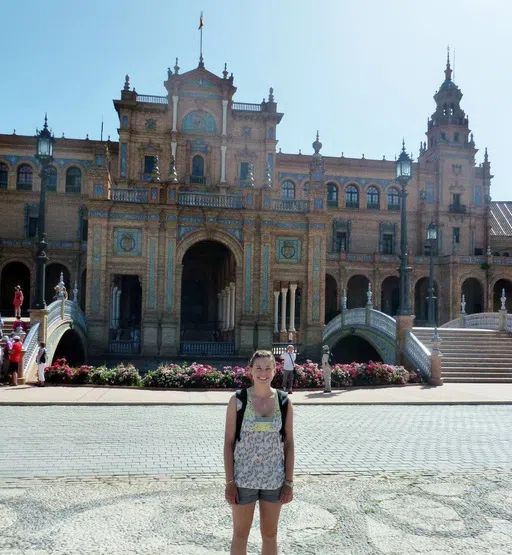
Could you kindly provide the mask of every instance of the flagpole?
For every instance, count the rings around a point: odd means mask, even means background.
[[[199,67],[204,67],[202,44],[203,34],[203,13],[201,10],[199,27],[200,33],[200,52]]]

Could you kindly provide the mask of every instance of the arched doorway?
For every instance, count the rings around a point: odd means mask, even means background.
[[[378,362],[382,360],[381,356],[373,346],[366,340],[356,335],[348,335],[340,340],[331,350],[336,363],[348,364],[352,362],[362,362],[366,363],[370,361]]]
[[[46,266],[45,277],[45,300],[47,304],[51,304],[55,299],[56,291],[55,293],[55,288],[58,284],[60,280],[60,274],[63,273],[64,283],[70,299],[71,299],[70,278],[69,270],[62,264],[58,263],[52,263]]]
[[[483,312],[484,300],[483,288],[480,282],[474,278],[469,278],[464,281],[461,290],[461,295],[464,295],[466,304],[465,309],[466,313],[469,314],[479,313]]]
[[[22,316],[28,315],[28,309],[31,308],[30,287],[30,269],[23,262],[10,262],[3,267],[0,280],[0,313],[4,316],[14,316],[14,311],[12,302],[14,297],[14,290],[15,286],[20,285],[24,296],[24,301],[22,307]]]
[[[399,278],[395,276],[389,276],[382,282],[381,291],[381,311],[391,316],[395,316],[397,314],[399,306]]]
[[[501,306],[501,298],[503,289],[505,290],[506,302],[505,306],[508,312],[512,312],[512,282],[506,279],[499,279],[495,284],[493,290],[493,311],[496,312],[500,310]]]
[[[69,329],[64,333],[59,342],[53,356],[52,363],[58,359],[65,358],[70,366],[77,367],[85,363],[85,355],[83,343],[78,333],[74,329]]]
[[[369,280],[366,276],[360,275],[355,275],[348,280],[347,287],[347,308],[349,309],[366,307],[368,299],[367,294],[368,290]]]
[[[136,354],[140,353],[141,345],[142,288],[139,279],[138,275],[115,275],[113,281],[111,289],[110,314],[110,325],[109,352],[116,353]]]
[[[333,276],[326,274],[325,279],[325,323],[327,323],[337,315],[339,311],[338,306],[337,283]]]
[[[209,240],[203,240],[193,245],[188,249],[183,257],[183,266],[181,296],[181,342],[214,342],[225,341],[234,342],[234,332],[236,316],[236,298],[235,294],[236,272],[235,258],[230,250],[220,242]]]
[[[429,286],[429,278],[425,277],[417,280],[415,287],[415,326],[427,326],[428,322],[428,308]],[[438,294],[437,296],[438,289],[437,284],[434,280],[434,312],[434,319],[436,323],[438,320],[437,316],[438,312]]]

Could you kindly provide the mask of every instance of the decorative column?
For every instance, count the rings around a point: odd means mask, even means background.
[[[221,176],[220,180],[222,184],[226,182],[226,158],[227,146],[223,145],[221,147]]]
[[[279,328],[278,324],[279,316],[278,312],[279,310],[279,298],[280,292],[278,291],[274,291],[274,333],[279,333]]]
[[[229,100],[226,99],[222,100],[222,136],[226,136],[227,134],[227,113],[228,101]]]
[[[430,384],[436,386],[444,385],[443,384],[441,369],[441,354],[439,346],[440,346],[441,339],[438,333],[437,326],[435,326],[434,334],[431,340],[432,349],[431,350],[431,371]]]
[[[174,95],[172,96],[173,108],[173,117],[172,130],[173,132],[177,132],[177,123],[178,103],[178,99],[179,99],[178,95]]]
[[[290,286],[290,309],[289,324],[289,328],[288,328],[290,332],[295,332],[295,324],[294,326],[295,318],[295,297],[296,293],[297,285],[296,283],[291,283]]]
[[[222,330],[222,293],[219,292],[217,295],[217,314],[218,328]]]
[[[507,331],[507,318],[506,299],[505,290],[503,287],[502,291],[502,295],[500,299],[501,303],[501,307],[499,311],[499,331],[503,332]]]
[[[226,309],[227,305],[226,300],[226,293],[225,289],[221,291],[222,307],[222,331],[226,331],[227,328],[226,323],[227,322],[226,317]]]
[[[116,320],[116,329],[119,328],[120,322],[120,299],[122,291],[118,288],[117,292],[116,293],[117,297],[116,302],[116,316],[115,314]]]
[[[226,310],[225,311],[225,328],[227,331],[230,330],[230,322],[231,302],[231,298],[229,286],[228,285],[225,289],[225,297],[226,301],[225,306]]]
[[[110,314],[111,328],[115,330],[115,319],[116,309],[117,289],[119,288],[115,285],[112,289],[111,296],[111,303]]]
[[[174,159],[175,162],[176,160],[177,142],[171,142],[171,152]]]
[[[235,283],[231,282],[230,285],[230,316],[229,314],[230,329],[233,330],[235,329]]]
[[[288,288],[282,288],[281,291],[281,332],[286,333],[287,329],[286,328],[286,305]]]

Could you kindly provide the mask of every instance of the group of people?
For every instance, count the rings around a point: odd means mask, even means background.
[[[281,507],[293,500],[294,484],[294,465],[293,408],[289,396],[292,392],[296,356],[293,345],[289,345],[281,358],[283,362],[283,379],[282,390],[272,389],[271,384],[276,372],[276,361],[271,351],[257,350],[249,360],[249,372],[253,386],[236,392],[229,401],[226,414],[224,447],[225,489],[225,499],[232,506],[233,530],[230,555],[246,555],[248,539],[252,524],[256,502],[259,502],[260,529],[262,540],[262,555],[278,555],[277,543],[278,525]],[[322,366],[325,382],[324,392],[331,392],[331,370],[333,363],[332,355],[328,346],[324,345],[322,349]]]
[[[289,394],[293,393],[293,387],[295,367],[296,355],[293,345],[288,345],[285,353],[280,357],[283,362],[283,382],[282,389],[286,391]],[[331,393],[331,374],[333,362],[333,358],[328,345],[324,345],[322,348],[321,364],[324,377],[324,393]]]

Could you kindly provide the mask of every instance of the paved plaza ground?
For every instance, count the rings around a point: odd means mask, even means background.
[[[222,460],[222,436],[225,407],[217,405],[153,406],[49,406],[0,406],[0,415],[5,425],[0,428],[0,555],[215,555],[227,553],[230,534],[230,509],[223,499]],[[297,469],[296,500],[283,508],[280,532],[280,553],[288,555],[368,554],[373,555],[510,554],[512,550],[512,405],[450,405],[446,406],[362,405],[296,405],[296,443]],[[249,552],[256,555],[259,543],[256,517]]]

